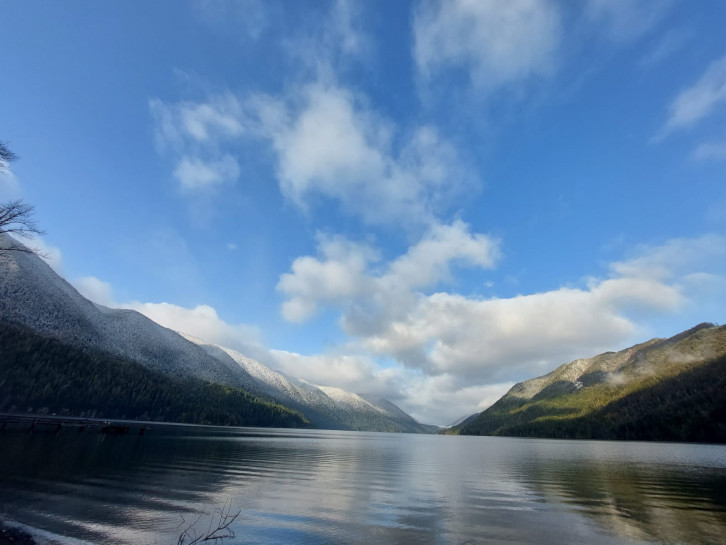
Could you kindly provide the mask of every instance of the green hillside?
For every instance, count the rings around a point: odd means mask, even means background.
[[[669,339],[655,339],[616,353],[612,352],[566,364],[547,375],[518,384],[496,403],[460,429],[461,434],[567,438],[726,442],[726,326],[717,327],[710,324],[702,324]]]
[[[135,362],[115,357],[93,349],[80,349],[53,338],[41,336],[30,329],[0,320],[0,412],[36,412],[75,416],[239,426],[312,427],[301,414],[281,405],[258,399],[243,390],[190,377],[174,377],[151,370]]]

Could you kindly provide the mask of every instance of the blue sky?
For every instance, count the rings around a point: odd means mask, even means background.
[[[87,296],[102,304],[136,309],[165,325],[239,350],[289,374],[354,391],[383,394],[422,421],[443,424],[491,404],[515,382],[548,372],[561,363],[659,336],[669,336],[702,321],[723,322],[726,280],[726,5],[720,1],[651,0],[380,2],[200,1],[192,2],[3,2],[0,6],[0,48],[7,53],[0,78],[0,137],[21,157],[0,181],[0,199],[22,198],[33,204],[46,236],[39,241],[57,270]]]

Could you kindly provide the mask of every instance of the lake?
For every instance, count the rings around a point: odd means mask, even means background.
[[[231,429],[155,425],[146,436],[90,433],[0,431],[0,517],[39,529],[47,536],[63,536],[68,543],[176,544],[182,531],[197,520],[190,533],[206,531],[217,508],[239,514],[230,527],[236,535],[223,544],[469,544],[726,543],[726,446],[410,435],[301,430]]]

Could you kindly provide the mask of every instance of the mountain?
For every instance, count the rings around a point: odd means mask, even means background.
[[[29,328],[0,319],[0,412],[50,414],[72,416],[237,426],[312,427],[311,423],[298,412],[273,402],[262,400],[241,389],[187,376],[174,376],[157,371],[133,361],[91,348],[68,344],[56,338],[42,335]]]
[[[314,385],[301,379],[289,377],[262,364],[234,350],[209,343],[189,335],[183,334],[185,338],[200,345],[207,353],[223,362],[228,366],[237,365],[246,371],[251,380],[244,385],[246,389],[264,398],[269,398],[301,412],[320,428],[345,429],[363,431],[382,431],[424,433],[432,433],[438,427],[420,424],[390,401],[378,397],[362,394],[355,394],[338,388]]]
[[[460,428],[461,434],[570,438],[726,442],[726,327],[705,323],[667,339],[654,339],[618,352],[609,352],[587,359],[579,359],[561,366],[547,375],[516,384],[496,403]]]
[[[288,377],[235,351],[199,340],[163,327],[133,310],[107,308],[87,300],[37,256],[20,252],[8,252],[0,256],[0,327],[19,326],[42,338],[54,339],[70,350],[92,352],[94,361],[103,353],[114,361],[135,362],[154,372],[168,376],[198,379],[243,390],[266,402],[285,405],[301,413],[316,427],[355,430],[410,432],[431,432],[436,427],[421,425],[390,402],[358,395],[333,388],[315,386],[300,379]],[[4,243],[15,244],[13,240],[0,240]]]

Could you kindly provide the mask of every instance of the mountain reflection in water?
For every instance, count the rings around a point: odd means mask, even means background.
[[[241,430],[156,426],[149,436],[106,436],[90,434],[0,432],[0,516],[55,534],[95,543],[176,543],[183,524],[196,519],[203,510],[200,526],[207,526],[211,511],[227,503],[242,512],[232,526],[237,536],[222,543],[290,544],[447,543],[726,543],[726,448],[721,446],[541,440],[282,430]]]

